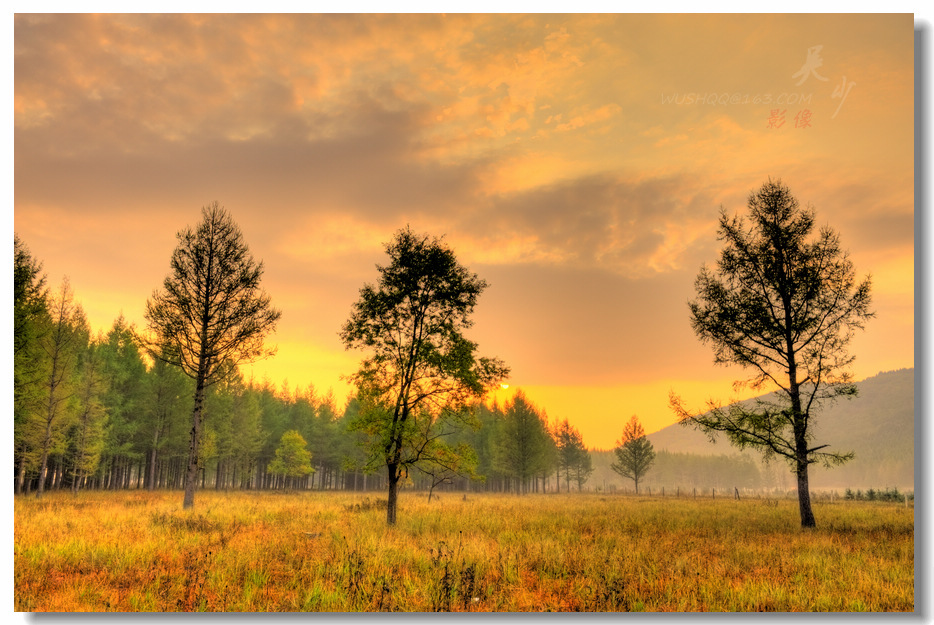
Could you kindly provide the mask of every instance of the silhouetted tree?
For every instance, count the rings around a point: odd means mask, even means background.
[[[259,288],[264,265],[255,262],[239,228],[227,212],[215,202],[202,209],[202,220],[197,229],[186,228],[177,234],[178,242],[171,259],[172,272],[147,303],[145,315],[153,339],[149,341],[153,355],[179,367],[195,381],[194,402],[183,506],[190,509],[193,505],[198,473],[199,450],[205,389],[228,374],[232,367],[264,357],[273,353],[264,347],[264,337],[274,330],[281,313],[270,306],[270,298]]]
[[[816,523],[810,503],[808,468],[811,463],[840,464],[854,457],[852,453],[829,453],[826,444],[813,445],[814,423],[821,402],[857,394],[848,367],[853,361],[846,348],[855,330],[862,329],[865,321],[872,317],[869,277],[857,285],[853,265],[834,231],[826,226],[812,239],[816,212],[811,208],[801,208],[788,187],[770,180],[748,198],[750,224],[740,217],[729,217],[721,211],[718,237],[724,242],[716,272],[703,266],[694,284],[699,298],[690,303],[691,324],[699,339],[714,348],[716,364],[740,364],[754,374],[745,384],[754,389],[777,388],[776,394],[751,406],[738,403],[723,407],[710,401],[707,413],[692,415],[673,394],[670,402],[683,423],[711,434],[722,431],[735,446],[759,448],[766,456],[778,455],[788,460],[797,478],[799,509],[802,527],[814,527]]]
[[[555,432],[555,442],[557,449],[557,462],[559,474],[563,471],[567,490],[570,491],[570,483],[573,477],[581,491],[583,484],[594,471],[591,457],[584,444],[579,431],[575,428],[566,419],[557,425]]]
[[[500,360],[476,357],[476,344],[463,337],[463,332],[473,324],[470,318],[479,296],[488,284],[458,263],[454,253],[438,239],[417,235],[407,228],[398,232],[385,249],[391,261],[388,266],[377,266],[380,276],[376,286],[365,284],[340,335],[346,347],[364,349],[369,353],[351,379],[357,386],[360,411],[352,426],[368,435],[369,467],[377,462],[386,465],[388,484],[387,524],[392,525],[396,522],[398,483],[411,466],[423,461],[433,448],[431,442],[465,423],[471,413],[462,409],[470,399],[483,396],[489,387],[509,372]]]
[[[639,493],[639,482],[649,470],[654,462],[656,455],[652,444],[647,438],[644,430],[636,415],[633,415],[624,428],[623,433],[614,450],[617,460],[610,467],[622,477],[634,480],[636,493]]]

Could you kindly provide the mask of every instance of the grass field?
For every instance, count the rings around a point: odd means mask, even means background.
[[[428,504],[423,493],[402,493],[397,527],[388,530],[375,494],[198,492],[194,510],[183,512],[181,492],[88,493],[15,498],[14,609],[18,611],[436,611],[911,611],[914,607],[914,510],[902,504],[846,501],[816,502],[817,530],[800,529],[796,500],[704,500],[607,495],[444,495]]]

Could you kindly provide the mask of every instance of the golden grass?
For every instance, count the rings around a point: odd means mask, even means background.
[[[16,611],[249,611],[568,611],[912,611],[914,607],[914,510],[901,505],[866,502],[814,502],[819,528],[805,532],[799,526],[796,501],[711,500],[588,495],[443,495],[429,504],[423,494],[403,493],[396,528],[385,528],[385,511],[375,505],[376,494],[199,492],[193,511],[181,510],[181,492],[49,493],[42,499],[15,497],[14,604]]]

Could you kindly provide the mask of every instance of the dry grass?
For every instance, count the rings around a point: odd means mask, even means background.
[[[198,493],[194,511],[181,510],[181,493],[48,493],[43,500],[15,497],[14,600],[16,611],[409,611],[911,611],[914,607],[914,510],[901,505],[864,502],[815,503],[818,530],[800,530],[795,501],[766,502],[585,495],[566,496],[444,495],[428,504],[422,494],[402,494],[397,528],[386,530],[384,509],[357,493]]]

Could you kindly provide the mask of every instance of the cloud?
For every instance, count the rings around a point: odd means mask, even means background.
[[[461,215],[454,227],[460,239],[472,239],[474,243],[465,242],[464,246],[481,247],[486,251],[467,253],[482,262],[563,264],[643,277],[682,267],[686,260],[693,260],[691,246],[696,239],[712,232],[718,208],[702,188],[691,188],[691,181],[677,177],[663,178],[628,179],[621,176],[595,175],[513,194],[491,198],[483,210]]]
[[[690,334],[684,303],[699,265],[716,260],[718,210],[744,212],[746,195],[771,176],[781,176],[802,201],[816,204],[819,220],[838,228],[860,271],[872,271],[893,286],[886,291],[910,320],[910,281],[899,275],[911,255],[913,202],[910,154],[911,97],[910,30],[879,27],[875,18],[735,16],[474,15],[15,15],[14,117],[16,226],[50,267],[69,267],[78,295],[97,302],[131,301],[137,310],[165,274],[176,230],[197,220],[199,207],[215,199],[232,211],[254,252],[266,262],[268,290],[286,310],[280,330],[283,346],[309,342],[336,354],[336,332],[363,282],[373,281],[384,243],[406,222],[422,232],[445,236],[461,259],[491,281],[475,329],[523,377],[567,384],[673,375],[709,367],[710,357]],[[781,94],[813,38],[825,44],[827,67],[859,83],[846,104],[847,120],[819,120],[820,112],[837,106],[828,93],[814,93],[815,124],[809,131],[766,131],[767,106],[663,104],[663,96],[678,93]],[[859,22],[862,34],[891,30],[883,47],[851,34]],[[297,369],[301,358],[297,349],[285,360]]]

